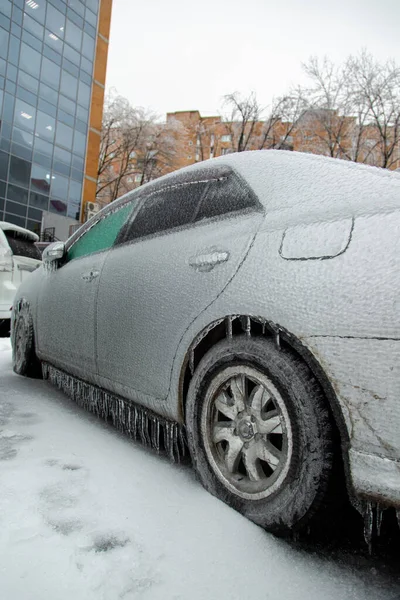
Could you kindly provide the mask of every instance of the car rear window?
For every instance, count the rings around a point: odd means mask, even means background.
[[[30,239],[22,233],[16,231],[10,230],[6,230],[4,233],[6,237],[10,247],[13,255],[18,256],[41,260],[41,254],[38,248],[34,245],[34,241]]]

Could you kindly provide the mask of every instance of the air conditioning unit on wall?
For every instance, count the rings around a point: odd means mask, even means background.
[[[100,209],[100,205],[98,203],[94,202],[87,202],[85,206],[86,212],[86,220],[88,220],[94,216]]]

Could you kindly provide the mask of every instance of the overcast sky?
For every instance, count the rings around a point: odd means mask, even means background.
[[[327,56],[338,62],[366,47],[379,61],[394,58],[400,62],[400,0],[205,0],[198,2],[187,0],[113,0],[113,7],[107,80],[107,88],[114,87],[134,105],[151,109],[162,117],[169,111],[198,109],[202,114],[219,114],[224,94],[239,91],[246,94],[254,90],[261,105],[267,105],[273,97],[285,93],[291,85],[305,82],[301,64],[312,55]]]

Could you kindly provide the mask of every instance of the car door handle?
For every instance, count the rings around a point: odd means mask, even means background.
[[[200,254],[194,257],[189,260],[189,265],[196,270],[203,272],[207,272],[212,270],[216,266],[229,260],[229,252],[225,251],[220,251],[216,250],[208,253]]]
[[[90,282],[94,279],[98,277],[100,272],[97,270],[92,270],[90,271],[81,275],[81,276],[83,280]]]

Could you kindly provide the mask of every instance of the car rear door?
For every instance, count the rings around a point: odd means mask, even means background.
[[[48,273],[44,280],[38,304],[37,324],[37,341],[40,357],[83,379],[93,379],[96,370],[95,355],[95,343],[96,337],[95,326],[96,304],[100,275],[108,252],[128,216],[132,209],[132,204],[110,206],[109,211],[99,216],[97,221],[89,225],[82,235],[76,237],[75,241],[68,249],[65,262],[54,271]]]
[[[99,375],[104,378],[103,382],[114,381],[114,391],[137,398],[137,393],[152,398],[163,398],[167,395],[173,361],[179,342],[186,329],[199,313],[212,303],[236,273],[248,250],[262,217],[260,207],[255,197],[237,175],[226,168],[218,169],[214,168],[206,177],[199,177],[197,181],[165,183],[159,190],[149,192],[128,230],[122,244],[113,248],[106,259],[100,280],[97,309],[97,350]]]

